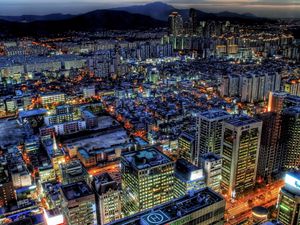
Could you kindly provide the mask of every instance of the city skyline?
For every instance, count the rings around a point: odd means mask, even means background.
[[[0,16],[0,225],[123,225],[127,224],[146,225],[239,225],[300,225],[300,20],[280,17],[299,17],[299,0],[165,0],[159,1],[137,0],[1,0],[0,11],[9,16]],[[264,16],[279,17],[271,19]]]
[[[190,0],[186,1],[182,0],[162,0],[159,1],[171,5],[176,8],[195,8],[207,12],[217,12],[228,11],[240,13],[251,13],[261,17],[269,17],[276,18],[274,17],[289,18],[300,18],[300,2],[293,0],[289,0],[285,1],[281,0],[231,0],[233,1],[225,0],[202,0],[198,1],[194,0]],[[11,16],[26,15],[30,14],[35,15],[42,15],[55,13],[70,14],[79,14],[98,9],[110,9],[127,6],[148,4],[157,1],[147,0],[120,0],[112,2],[108,2],[103,0],[65,0],[61,1],[53,0],[40,1],[34,0],[2,0],[2,6],[0,10],[0,15],[5,16]],[[276,14],[274,14],[274,10],[276,10]]]

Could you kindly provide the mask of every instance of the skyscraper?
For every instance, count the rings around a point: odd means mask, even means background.
[[[181,15],[177,12],[172,12],[169,16],[169,23],[170,33],[174,35],[175,36],[179,35],[183,33],[183,20]]]
[[[282,133],[282,126],[284,125],[285,129],[285,133],[289,131],[286,124],[282,121],[283,117],[283,111],[300,103],[300,98],[296,96],[291,96],[284,92],[270,92],[269,96],[268,107],[268,112],[257,116],[263,121],[262,137],[264,137],[261,142],[261,146],[260,150],[258,166],[258,176],[265,179],[265,181],[270,182],[272,177],[280,172],[284,162],[283,160],[286,155],[286,150],[283,144],[287,141]]]
[[[282,152],[284,157],[283,160],[283,167],[287,168],[288,169],[295,168],[299,168],[300,164],[300,111],[300,107],[298,106],[294,106],[296,107],[291,107],[284,110],[282,116],[282,123],[281,142]]]
[[[178,154],[180,158],[183,158],[190,162],[193,162],[193,156],[195,149],[195,135],[187,132],[182,132],[178,139]]]
[[[144,150],[126,153],[121,155],[121,166],[122,188],[124,195],[124,201],[123,199],[125,215],[132,214],[143,210],[148,209],[171,200],[173,198],[174,176],[174,163],[170,158],[154,148],[150,148]]]
[[[281,189],[278,200],[278,219],[282,224],[287,225],[296,225],[300,224],[300,175],[299,171],[294,171],[286,174],[285,179],[285,186]]]
[[[224,138],[222,154],[222,177],[221,186],[224,192],[233,197],[237,194],[243,193],[245,191],[254,187],[256,179],[257,166],[262,126],[262,122],[244,115],[240,115],[224,122],[223,132],[224,134]]]
[[[280,144],[281,122],[281,113],[272,112],[269,112],[258,115],[258,119],[263,120],[262,131],[262,136],[259,155],[257,175],[265,181],[270,183],[275,174],[279,173],[281,166],[282,162],[282,158],[280,148]]]
[[[191,34],[196,34],[198,25],[197,12],[195,9],[191,8],[189,12],[189,21],[191,30]]]
[[[195,154],[193,158],[195,160],[195,164],[198,165],[200,164],[200,159],[202,155],[211,152],[221,155],[220,154],[222,150],[222,130],[223,122],[231,117],[226,111],[220,110],[209,110],[199,114],[197,118],[197,134],[196,147]]]

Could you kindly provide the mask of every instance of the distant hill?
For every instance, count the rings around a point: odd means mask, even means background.
[[[112,10],[97,10],[91,12],[70,18],[60,20],[36,21],[24,23],[22,22],[13,22],[5,20],[0,20],[0,32],[16,35],[33,35],[44,34],[57,33],[71,31],[84,31],[111,30],[121,30],[134,29],[143,30],[153,28],[166,27],[166,22],[157,20],[152,18],[148,16],[138,14],[134,14],[122,11]]]
[[[259,18],[254,15],[255,14],[248,13],[240,14],[232,12],[224,11],[223,12],[215,13],[216,16],[221,17],[225,17],[240,18],[250,19],[252,18],[256,19]]]
[[[161,2],[154,2],[148,4],[114,8],[112,9],[107,9],[110,11],[123,11],[134,14],[139,14],[152,17],[154,19],[158,20],[167,21],[168,17],[173,11],[177,11],[182,15],[184,19],[187,19],[189,15],[189,9],[178,9],[168,4]],[[40,16],[41,15],[33,15],[11,16],[0,16],[0,20],[4,20],[12,22],[24,22],[47,21],[54,21],[70,19],[79,16],[79,15],[62,14],[58,13],[56,14],[52,14]],[[213,19],[225,17],[225,18],[229,18],[256,19],[261,19],[253,14],[247,13],[241,14],[227,11],[216,13],[207,13],[200,10],[196,10],[199,18],[208,19]],[[96,11],[102,11],[101,9]]]
[[[0,16],[0,35],[39,35],[60,33],[70,31],[85,31],[108,30],[124,30],[133,29],[144,30],[153,28],[166,27],[169,14],[174,11],[178,12],[183,16],[184,20],[187,20],[189,16],[189,9],[177,9],[170,5],[158,2],[148,4],[103,10],[97,10],[79,15],[61,14],[51,14],[43,16],[26,15],[22,16]],[[240,14],[231,12],[207,13],[200,10],[196,10],[196,13],[199,20],[214,20],[223,21],[228,20],[232,22],[253,23],[273,22],[273,20],[257,17],[250,13]]]
[[[42,21],[52,21],[68,19],[74,17],[74,15],[66,14],[62,14],[58,13],[56,14],[40,15],[31,15],[13,16],[0,16],[0,20],[4,20],[12,22],[25,22]]]
[[[133,13],[137,13],[149,16],[155,19],[162,20],[166,21],[171,12],[176,11],[180,13],[183,17],[184,19],[188,19],[189,13],[189,9],[177,9],[172,6],[165,3],[159,2],[153,2],[155,3],[151,3],[142,5],[117,8],[113,9],[115,10],[119,10],[128,12]],[[262,19],[250,13],[246,13],[242,14],[231,12],[226,11],[218,13],[207,13],[200,10],[196,10],[199,19],[209,20],[218,19],[241,19],[258,20]]]
[[[166,21],[171,12],[176,11],[178,11],[179,10],[170,5],[160,2],[154,2],[152,3],[142,5],[133,6],[116,8],[112,9],[115,10],[125,11],[131,13],[135,13],[149,16],[155,19]]]

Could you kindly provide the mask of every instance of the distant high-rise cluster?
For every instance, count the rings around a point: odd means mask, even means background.
[[[179,13],[175,12],[174,12],[170,14],[169,19],[170,33],[174,35],[178,35],[183,34],[183,21],[182,17]]]
[[[255,74],[231,75],[223,78],[221,90],[221,95],[224,96],[232,97],[236,96],[240,97],[242,102],[257,102],[266,100],[270,91],[274,92],[280,90],[281,80],[281,75],[278,73],[274,73],[272,74]]]

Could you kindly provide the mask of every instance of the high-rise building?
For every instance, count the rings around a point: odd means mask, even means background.
[[[95,196],[93,192],[89,186],[84,182],[79,182],[66,185],[62,185],[60,189],[60,193],[62,198],[61,208],[65,221],[69,225],[93,225],[96,223],[96,219],[95,208],[96,210],[95,201]]]
[[[296,225],[300,224],[300,172],[298,171],[292,171],[294,172],[290,172],[285,175],[285,186],[281,189],[278,200],[278,215],[277,219],[284,225]]]
[[[250,75],[246,75],[248,76],[242,76],[240,80],[240,91],[241,101],[244,102],[251,102],[252,98],[252,76]]]
[[[285,99],[284,100],[283,106],[284,109],[295,106],[299,106],[300,104],[300,96],[291,95],[287,95]]]
[[[213,153],[208,153],[204,155],[203,155],[201,159],[201,164],[204,171],[205,180],[206,182],[206,186],[217,192],[220,192],[221,174],[222,160],[220,156]]]
[[[273,112],[280,113],[282,110],[284,106],[284,101],[287,96],[287,93],[283,92],[271,92],[269,93],[268,106],[268,112]]]
[[[291,107],[296,106],[300,104],[300,98],[296,96],[289,95],[284,92],[270,92],[269,96],[268,107],[268,113],[265,113],[258,116],[263,122],[262,136],[264,137],[261,142],[260,155],[259,154],[258,172],[258,176],[265,179],[267,182],[271,181],[272,176],[279,174],[283,165],[283,160],[286,154],[286,150],[283,146],[286,140],[282,137],[283,115],[283,111]],[[288,131],[286,127],[287,124],[284,124],[285,132]]]
[[[274,112],[279,113],[283,110],[287,108],[295,106],[300,105],[300,96],[292,95],[289,94],[285,92],[275,91],[269,93],[268,108],[268,112]]]
[[[165,225],[163,224],[175,225],[198,224],[196,225],[219,224],[224,224],[225,200],[218,194],[208,188],[204,188],[197,191],[193,194],[184,196],[173,201],[157,206],[150,210],[147,210],[111,223],[109,225],[141,224],[146,225]]]
[[[290,94],[300,96],[300,81],[298,80],[291,80],[287,81],[284,85],[284,91]]]
[[[108,173],[103,173],[102,175],[96,176],[92,182],[92,188],[93,188],[96,195],[96,202],[97,220],[98,224],[101,225],[109,223],[122,218],[121,203],[121,186],[114,180],[112,178]]]
[[[197,11],[195,9],[191,8],[189,12],[189,16],[190,30],[190,34],[196,34],[198,26],[198,24]]]
[[[179,136],[178,141],[178,154],[180,158],[183,158],[190,162],[193,162],[193,156],[195,149],[195,137],[191,134],[187,132],[184,132]]]
[[[16,195],[14,189],[13,183],[6,169],[2,166],[0,166],[0,207],[2,207],[9,204],[11,201],[16,200]]]
[[[211,152],[221,155],[220,154],[222,150],[222,132],[223,122],[231,117],[226,111],[220,110],[209,110],[201,113],[197,116],[197,135],[195,155],[193,157],[196,165],[200,165],[200,159],[202,155]]]
[[[282,157],[280,145],[281,124],[281,113],[272,112],[269,112],[258,115],[258,119],[259,119],[263,122],[262,129],[262,137],[260,146],[259,157],[258,163],[257,176],[267,182],[271,182],[273,177],[280,172],[282,161]],[[274,110],[278,110],[275,107]]]
[[[238,96],[240,97],[242,102],[254,102],[265,101],[267,97],[271,91],[280,91],[281,78],[280,74],[276,73],[271,74],[247,74],[239,76],[234,74],[224,77],[222,82],[221,91],[221,96],[227,96],[231,97]]]
[[[222,154],[222,176],[221,187],[224,192],[233,197],[237,194],[243,193],[245,191],[254,187],[256,180],[257,165],[258,161],[260,141],[261,138],[262,122],[250,117],[244,115],[240,115],[224,122],[223,132],[224,134],[224,138]]]
[[[177,12],[172,12],[169,16],[169,23],[170,33],[174,35],[175,36],[179,35],[183,33],[183,20],[181,15]]]
[[[154,148],[150,148],[148,149],[122,154],[121,159],[121,166],[122,188],[124,195],[124,210],[126,215],[131,214],[148,209],[171,200],[173,198],[174,178],[174,163],[170,158]]]
[[[184,159],[179,159],[176,161],[175,168],[175,174],[174,193],[174,197],[177,198],[196,191],[204,187],[205,187],[204,177],[203,174],[203,170]]]
[[[223,78],[221,88],[221,96],[234,97],[239,95],[239,94],[240,76],[232,74],[233,75],[231,75],[224,77]]]
[[[288,169],[295,168],[299,168],[300,164],[300,138],[299,140],[300,134],[300,109],[299,105],[294,107],[290,107],[284,110],[282,114],[282,122],[281,141],[281,145],[283,158],[283,167]]]

